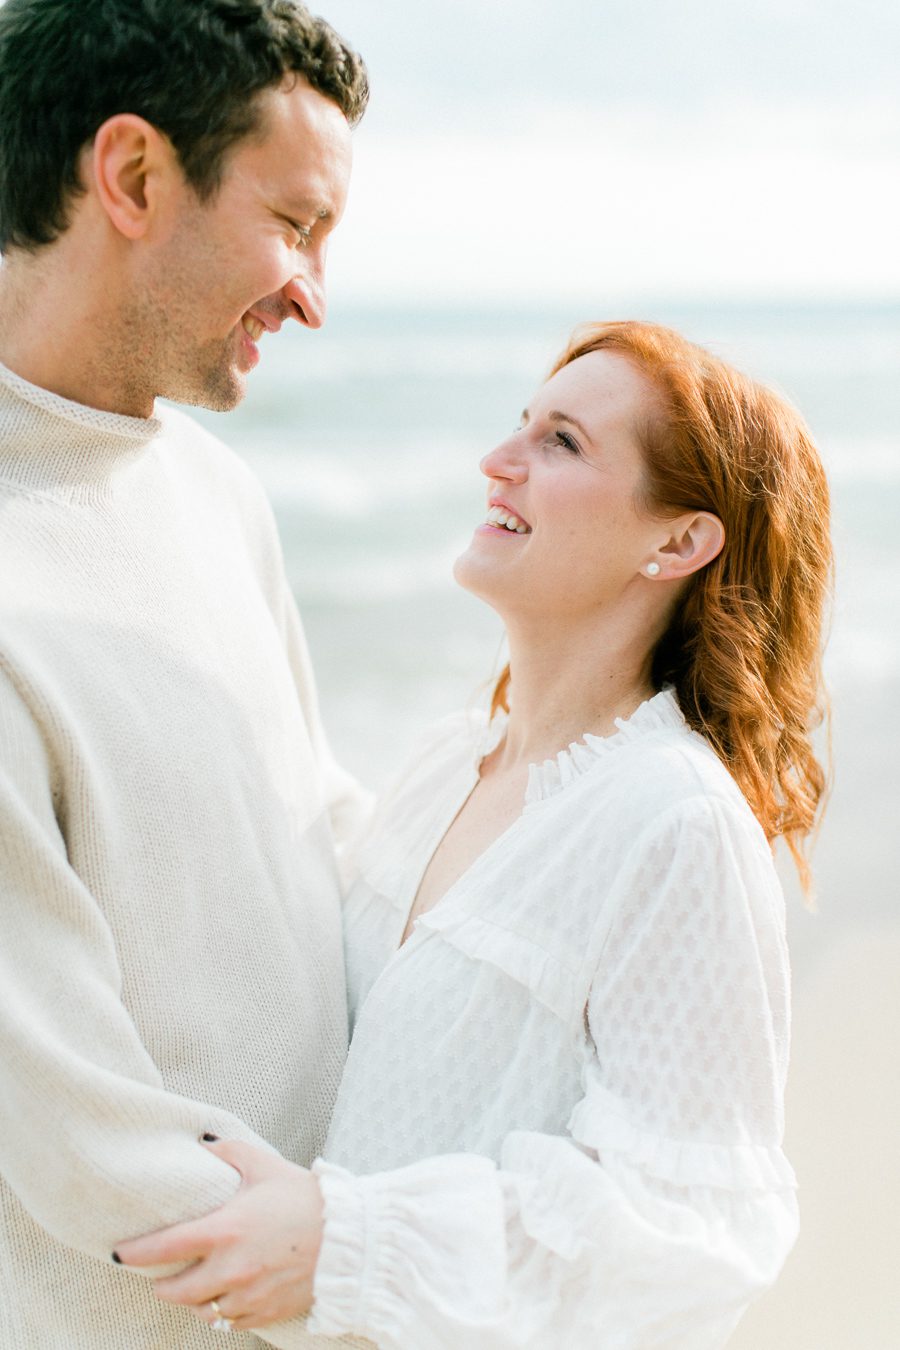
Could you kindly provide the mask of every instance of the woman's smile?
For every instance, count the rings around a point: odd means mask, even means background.
[[[504,503],[491,501],[484,525],[479,528],[488,530],[495,533],[503,533],[521,535],[532,534],[531,526],[520,516]]]

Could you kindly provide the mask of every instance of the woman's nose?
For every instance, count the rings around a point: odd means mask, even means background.
[[[480,462],[480,470],[487,478],[515,481],[523,481],[527,474],[527,464],[515,434],[484,456]]]

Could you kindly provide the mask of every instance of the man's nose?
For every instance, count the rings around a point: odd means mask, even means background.
[[[291,279],[284,288],[283,294],[289,308],[289,316],[309,328],[318,329],[324,324],[327,306],[324,277],[310,272],[298,275]]]

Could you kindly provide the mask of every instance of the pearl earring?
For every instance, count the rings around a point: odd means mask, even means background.
[[[648,576],[655,577],[659,575],[661,570],[659,563],[653,561],[647,564],[646,571]]]

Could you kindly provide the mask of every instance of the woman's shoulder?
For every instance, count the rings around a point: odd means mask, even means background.
[[[594,821],[603,820],[603,838],[625,874],[655,872],[664,890],[676,877],[697,879],[698,884],[728,889],[729,881],[743,878],[774,897],[780,894],[771,846],[761,825],[730,771],[703,736],[686,726],[680,734],[667,734],[636,743],[620,757],[606,790],[595,799]],[[594,853],[599,846],[592,842],[585,851]]]
[[[620,724],[618,734],[601,740],[588,737],[557,760],[540,767],[529,788],[530,800],[525,813],[531,820],[534,848],[551,845],[555,866],[568,874],[574,890],[579,888],[576,878],[583,878],[586,905],[592,909],[597,894],[613,887],[615,879],[642,867],[642,858],[659,859],[664,872],[697,866],[720,873],[747,870],[768,888],[775,874],[771,849],[763,830],[731,773],[703,736],[686,725],[673,695],[651,701],[647,711]]]
[[[621,773],[623,781],[629,780],[641,798],[653,796],[659,804],[682,802],[691,802],[695,808],[703,800],[720,802],[742,813],[750,808],[736,781],[723,761],[703,735],[686,724],[679,728],[635,742],[628,748],[630,753],[622,756]]]

